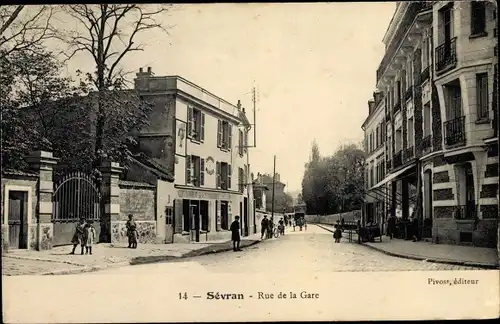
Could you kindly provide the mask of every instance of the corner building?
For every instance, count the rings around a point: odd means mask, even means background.
[[[498,154],[496,121],[498,117],[497,98],[497,72],[496,11],[493,4],[481,1],[461,2],[439,1],[421,2],[399,2],[384,39],[386,52],[377,72],[377,88],[384,93],[386,108],[386,142],[385,149],[387,173],[384,179],[370,188],[377,190],[385,196],[387,211],[408,219],[413,210],[420,221],[420,235],[437,243],[459,244],[494,247],[497,241],[498,212]]]
[[[250,169],[248,150],[248,133],[251,126],[241,105],[234,105],[179,76],[154,76],[149,67],[147,72],[140,70],[135,81],[135,85],[141,96],[154,105],[149,126],[139,133],[140,150],[155,158],[173,172],[175,178],[173,188],[164,194],[169,196],[173,209],[166,212],[166,237],[171,236],[169,232],[173,231],[173,242],[199,242],[230,238],[229,226],[236,215],[240,215],[241,232],[243,236],[253,233],[255,221],[254,204],[252,183],[249,179]]]

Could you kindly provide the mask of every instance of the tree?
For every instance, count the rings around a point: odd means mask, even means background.
[[[36,6],[31,6],[27,7],[22,5],[17,6],[5,5],[0,7],[0,49],[3,55],[8,55],[15,52],[35,52],[41,49],[44,42],[55,37],[57,32],[51,23],[56,7],[48,5]]]
[[[130,4],[102,4],[100,5],[64,5],[66,13],[81,24],[83,31],[73,29],[64,34],[59,38],[69,45],[69,53],[66,59],[71,59],[77,52],[85,52],[91,55],[96,67],[94,73],[87,73],[83,82],[91,89],[96,91],[94,98],[95,108],[95,140],[93,144],[94,154],[94,166],[98,165],[103,157],[119,160],[128,154],[119,154],[135,143],[135,139],[129,135],[132,130],[140,128],[147,124],[148,110],[132,93],[122,94],[126,80],[126,73],[120,68],[120,64],[125,56],[134,51],[141,51],[145,48],[140,44],[135,43],[137,36],[145,32],[159,29],[168,33],[169,26],[165,26],[156,20],[163,13],[169,10],[169,6],[161,5],[155,10],[151,6]],[[126,113],[123,112],[123,107],[127,107]]]
[[[2,168],[23,169],[26,165],[23,158],[32,151],[41,149],[53,151],[63,162],[70,165],[75,163],[75,156],[86,156],[85,152],[80,152],[88,148],[88,135],[85,126],[87,112],[84,105],[71,104],[68,100],[78,93],[77,89],[70,85],[71,80],[59,76],[62,65],[55,59],[54,54],[40,47],[37,51],[14,51],[7,55],[0,58],[1,73],[0,82],[1,87],[2,131]]]

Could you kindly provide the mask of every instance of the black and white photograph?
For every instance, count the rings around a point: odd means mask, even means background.
[[[499,139],[497,1],[410,1],[338,2],[36,4],[0,5],[2,315],[4,323],[219,322],[487,319],[500,317]]]

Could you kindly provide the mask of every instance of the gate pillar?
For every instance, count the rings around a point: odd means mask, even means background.
[[[101,193],[102,197],[101,203],[102,207],[101,218],[100,222],[101,226],[100,242],[113,243],[119,241],[120,200],[119,177],[123,170],[118,163],[112,162],[104,162],[99,169],[102,175],[101,182]],[[112,235],[114,231],[116,235]]]
[[[29,234],[32,239],[30,240],[31,244],[30,249],[47,250],[52,248],[53,232],[52,214],[53,210],[52,200],[54,187],[53,184],[53,166],[57,164],[58,158],[55,158],[51,152],[43,151],[37,151],[26,157],[26,161],[30,164],[30,168],[39,175],[39,179],[37,187],[38,197],[37,196],[36,217],[36,225],[33,225],[29,230]]]

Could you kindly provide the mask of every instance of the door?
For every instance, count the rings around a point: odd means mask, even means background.
[[[165,208],[166,229],[165,234],[165,243],[173,243],[174,229],[173,222],[174,224],[174,207],[169,206]]]
[[[240,226],[240,232],[243,236],[244,231],[244,227],[243,223],[244,223],[243,219],[240,218],[243,218],[243,204],[241,201],[239,204]]]
[[[248,198],[245,197],[244,200],[244,207],[243,211],[244,215],[243,214],[244,224],[244,236],[248,236],[249,234],[249,225],[248,208]]]
[[[27,221],[27,192],[23,191],[9,191],[8,225],[9,227],[9,247],[12,249],[27,249],[27,240],[28,236]]]
[[[467,163],[465,169],[466,167],[466,177],[465,181],[466,193],[466,213],[465,217],[467,218],[471,218],[475,217],[476,206],[475,205],[475,195],[474,188],[473,175],[472,168],[470,163]]]
[[[432,214],[433,210],[432,185],[432,170],[428,170],[424,172],[424,199],[425,211],[423,223],[423,231],[422,235],[424,238],[428,238],[432,237]]]
[[[190,207],[191,230],[191,240],[197,242],[201,241],[200,240],[200,221],[199,208],[198,204],[191,204]]]
[[[444,51],[445,57],[449,57],[451,53],[451,47],[452,29],[451,22],[452,24],[451,17],[452,13],[451,8],[447,8],[443,13],[443,17],[444,39]]]

